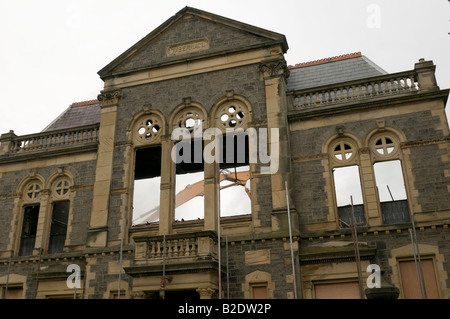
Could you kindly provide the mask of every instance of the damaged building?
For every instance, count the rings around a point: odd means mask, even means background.
[[[450,242],[450,140],[445,108],[449,89],[439,89],[432,60],[419,59],[408,71],[388,73],[359,52],[293,65],[286,63],[287,41],[284,35],[186,6],[98,72],[105,85],[95,100],[74,103],[41,132],[20,137],[12,131],[0,133],[0,298],[165,299],[199,299],[222,298],[252,299],[389,298],[449,298]],[[367,286],[372,277],[381,282],[381,288]],[[74,285],[68,285],[69,275],[74,277]]]

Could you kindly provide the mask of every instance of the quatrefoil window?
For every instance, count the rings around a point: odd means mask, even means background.
[[[204,121],[203,114],[196,109],[195,108],[192,108],[185,110],[175,117],[174,122],[174,126],[177,128],[184,128],[188,129],[190,133],[193,133],[194,131],[195,130],[201,126],[203,121]]]
[[[244,126],[247,121],[248,115],[247,109],[242,105],[238,103],[230,103],[232,104],[227,104],[222,107],[218,110],[216,121],[221,127],[226,128],[238,128]]]
[[[160,134],[162,129],[162,126],[156,117],[150,117],[142,120],[138,122],[137,127],[137,138],[143,142],[148,141],[146,142],[151,141],[157,138]]]

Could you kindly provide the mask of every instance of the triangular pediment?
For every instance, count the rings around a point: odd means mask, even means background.
[[[98,72],[102,79],[112,76],[123,75],[138,71],[176,63],[180,61],[194,60],[217,55],[221,55],[256,48],[280,45],[284,53],[289,49],[284,35],[273,32],[190,7],[186,7],[177,13]]]

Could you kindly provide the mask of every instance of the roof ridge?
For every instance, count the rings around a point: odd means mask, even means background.
[[[101,102],[97,99],[93,99],[95,100],[88,100],[79,102],[75,102],[70,105],[71,108],[76,107],[92,105],[100,103]]]
[[[325,58],[317,60],[306,62],[295,64],[294,66],[290,65],[289,64],[289,69],[299,68],[311,66],[333,62],[354,58],[363,56],[362,55],[360,51],[358,52],[350,53],[332,57]]]

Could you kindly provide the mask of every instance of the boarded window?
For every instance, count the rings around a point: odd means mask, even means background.
[[[267,292],[267,286],[253,286],[252,289],[252,299],[268,299]]]
[[[365,224],[365,218],[362,193],[359,171],[359,167],[356,165],[351,166],[334,168],[333,171],[336,199],[340,223],[341,227],[344,228],[348,227],[351,223],[352,213],[352,200],[353,202],[353,213],[355,218],[354,222],[358,225]]]
[[[391,161],[379,162],[374,164],[374,171],[383,219],[384,224],[391,224],[406,223],[410,221],[406,192],[401,164],[402,163],[398,160]]]
[[[127,299],[126,296],[126,295],[125,291],[120,291],[120,296],[117,291],[116,292],[112,292],[111,295],[111,299]]]
[[[22,286],[8,286],[7,290],[5,285],[2,287],[1,288],[1,297],[0,299],[22,299],[23,295],[23,290]]]
[[[336,283],[318,284],[314,285],[315,289],[315,299],[361,299],[360,293],[359,282],[345,282],[343,283]]]
[[[63,252],[63,250],[66,238],[68,218],[70,205],[70,201],[63,201],[59,202],[54,202],[53,207],[51,226],[49,241],[48,252],[50,254],[55,253],[59,253]]]
[[[32,254],[35,244],[37,228],[39,212],[40,205],[34,205],[32,206],[25,206],[24,209],[23,222],[22,226],[19,253],[20,256],[28,256]]]
[[[161,178],[161,149],[160,145],[155,147],[145,148],[136,150],[133,199],[133,224],[142,224],[155,222],[159,221],[160,190]]]
[[[414,260],[412,261],[399,261],[401,276],[404,299],[421,299],[420,287],[418,278],[416,264]],[[425,284],[427,299],[439,299],[439,293],[432,259],[426,259],[421,261],[423,276]]]

